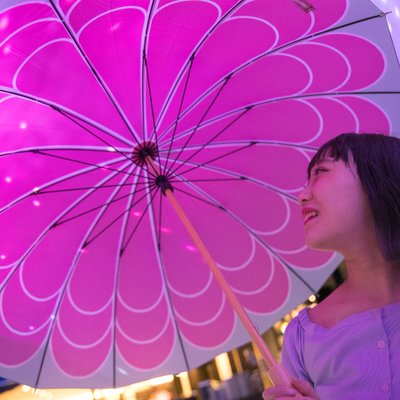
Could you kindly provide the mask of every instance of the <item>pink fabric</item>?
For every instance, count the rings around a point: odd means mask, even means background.
[[[345,0],[330,1],[314,0],[315,12],[307,14],[290,1],[257,1],[236,3],[230,0],[150,3],[146,0],[89,1],[59,0],[55,11],[49,2],[16,1],[0,12],[0,227],[0,269],[1,299],[0,338],[0,375],[21,368],[29,369],[45,351],[49,368],[54,364],[65,378],[64,385],[107,385],[103,380],[85,380],[103,373],[114,356],[134,380],[193,367],[223,351],[246,341],[232,310],[165,197],[149,191],[152,175],[131,162],[131,153],[139,141],[154,140],[153,131],[157,131],[160,158],[155,161],[162,168],[169,166],[174,192],[243,305],[254,318],[265,321],[262,330],[304,298],[306,289],[286,266],[303,275],[314,269],[320,285],[328,267],[332,269],[332,255],[305,249],[302,233],[302,222],[295,198],[305,181],[306,166],[316,148],[339,131],[389,132],[398,122],[385,102],[359,93],[387,81],[388,61],[384,48],[352,30],[341,29],[317,35],[347,19],[350,6]],[[365,17],[361,8],[355,18]],[[38,384],[52,386],[42,378]],[[185,361],[180,343],[187,352]]]

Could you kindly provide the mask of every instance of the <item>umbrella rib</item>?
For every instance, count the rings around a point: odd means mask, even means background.
[[[62,111],[67,114],[98,129],[107,135],[115,139],[128,146],[132,147],[132,143],[125,138],[119,135],[115,132],[104,126],[88,118],[65,107],[45,99],[38,98],[23,92],[14,90],[9,88],[0,87],[0,93],[4,93],[9,94],[15,97],[31,101],[38,104],[49,107],[55,111],[60,113]]]
[[[72,266],[66,279],[63,288],[61,292],[54,310],[54,315],[57,316],[59,312],[63,299],[64,299],[66,290],[72,277],[78,262],[80,255],[80,249],[76,254]],[[56,321],[56,317],[51,321],[49,330],[44,347],[43,354],[38,371],[35,387],[38,387],[40,378],[44,364],[45,358],[50,342],[55,325]],[[97,216],[97,221],[89,230],[86,234],[86,237],[83,242],[85,244],[87,238],[91,233],[97,224],[97,223],[101,217],[102,213]],[[86,246],[83,245],[81,249],[82,249]],[[124,179],[128,179],[127,175]],[[54,227],[53,225],[50,229]]]
[[[96,80],[119,115],[130,133],[133,139],[139,144],[139,139],[134,129],[131,125],[118,103],[98,72],[96,70],[94,66],[80,44],[72,29],[67,22],[53,0],[48,0],[53,9],[55,13],[66,30],[69,36],[73,42],[82,58],[89,68]]]
[[[154,199],[158,191],[156,186],[154,185],[153,187],[149,187],[150,191],[151,193],[152,191],[151,201],[147,203],[147,204],[143,212],[133,230],[130,234],[128,238],[121,249],[121,255],[124,253],[129,243],[132,239],[138,228],[140,223],[142,222],[145,215],[148,211],[151,203]],[[145,197],[149,195],[149,193],[146,193],[140,200],[140,201]],[[139,202],[135,203],[132,207],[136,205]]]
[[[174,142],[180,116],[188,85],[192,69],[194,57],[191,57],[190,61],[189,70],[186,79],[182,96],[180,100],[179,108],[178,110],[178,114],[174,124],[174,128],[170,142],[166,158],[165,168],[164,168],[163,172],[164,176],[167,172],[167,168],[168,162],[172,149],[173,142]]]
[[[222,78],[213,85],[200,96],[190,105],[186,109],[181,115],[180,118],[184,117],[188,113],[199,104],[208,96],[208,94],[215,90],[218,86],[222,84],[227,77],[231,77],[243,69],[256,62],[263,58],[278,52],[294,45],[308,40],[315,37],[320,36],[329,32],[335,31],[346,27],[355,24],[365,22],[365,21],[381,17],[381,14],[365,18],[345,24],[325,30],[305,36],[299,39],[283,44],[283,45],[256,56],[241,65],[230,71],[228,75]],[[165,136],[175,123],[174,121],[170,126],[165,129],[163,133],[160,133],[159,137],[161,139]]]
[[[60,113],[72,122],[78,126],[85,131],[89,133],[89,134],[102,142],[110,148],[111,148],[117,152],[128,160],[132,160],[123,152],[122,152],[105,140],[100,137],[89,129],[77,121],[69,115],[65,113],[61,110],[59,110]]]
[[[175,190],[188,196],[198,200],[208,205],[210,205],[216,208],[224,210],[224,208],[222,208],[222,206],[217,205],[214,203],[201,197],[197,196],[182,189],[178,187],[174,187],[174,191]],[[193,181],[189,181],[186,180],[186,181],[180,183],[190,183]]]
[[[131,186],[131,184],[114,184],[110,185],[103,185],[99,187],[93,186],[81,187],[64,189],[50,190],[41,190],[34,193],[38,195],[52,193],[59,193],[75,191],[83,190],[100,189],[119,187]],[[136,177],[139,175],[133,174],[130,176]]]
[[[26,258],[31,252],[49,232],[49,231],[55,227],[54,223],[45,228],[41,234],[33,243],[30,247],[24,254],[21,258],[18,264],[5,280],[1,283],[0,288],[1,293],[5,287],[16,271]],[[29,192],[29,195],[22,197],[1,211],[1,212],[5,211],[12,206],[16,204],[21,201],[33,194]],[[76,204],[69,208],[71,209],[85,199],[89,194],[85,195],[80,200],[75,202]],[[63,215],[58,219],[60,219],[70,211],[68,210],[63,212]]]
[[[292,100],[299,100],[326,97],[344,96],[357,95],[379,95],[383,94],[388,95],[396,95],[400,94],[400,91],[347,91],[339,92],[341,91],[336,91],[332,93],[317,93],[303,94],[287,96],[260,101],[256,103],[252,103],[212,118],[212,119],[206,121],[201,125],[196,128],[201,128],[208,125],[222,120],[232,115],[242,112],[247,109],[254,109],[262,106],[267,104],[276,103],[283,101]],[[175,139],[179,140],[189,134],[194,128],[190,128],[185,131],[180,133]]]
[[[262,181],[231,171],[223,169],[219,167],[209,166],[210,165],[196,164],[192,162],[189,164],[195,164],[196,168],[201,167],[207,169],[211,171],[221,173],[230,176],[234,176],[241,180],[245,180],[256,184],[266,188],[280,195],[287,197],[292,200],[296,200],[294,196],[290,195],[284,191],[277,188]],[[189,183],[193,180],[187,180],[183,178],[179,175],[175,177],[183,183]]]
[[[98,186],[96,186],[91,189],[89,189],[87,193],[78,200],[73,206],[68,209],[58,221],[53,224],[53,227],[59,226],[65,223],[78,218],[89,213],[97,210],[105,205],[104,203],[91,209],[85,211],[72,217],[62,220],[63,217],[67,215],[77,206],[81,204],[90,196],[100,188],[101,188],[101,184]],[[102,182],[107,182],[109,181],[118,175],[118,173],[114,173],[114,174],[106,179],[102,180]],[[106,204],[107,205],[111,204],[119,200],[121,200],[125,197],[121,197],[113,200]],[[129,175],[126,175],[122,178],[126,181],[129,177]],[[124,168],[130,167],[130,164],[125,164]]]
[[[235,214],[226,208],[221,204],[213,197],[207,193],[206,193],[196,185],[191,183],[187,183],[192,189],[209,200],[216,207],[227,213],[228,215],[238,223],[250,234],[264,247],[277,259],[281,262],[284,267],[288,270],[303,284],[313,293],[318,292],[298,273],[279,255],[277,251],[267,244],[264,239],[263,239],[246,224]]]
[[[159,222],[159,235],[157,235],[157,247],[159,267],[163,280],[166,296],[175,330],[180,346],[182,352],[183,360],[186,366],[186,370],[191,370],[190,365],[188,360],[187,353],[181,333],[179,328],[178,321],[173,303],[172,298],[168,284],[168,280],[164,264],[164,260],[161,253],[161,218],[162,202],[164,196],[160,196],[160,202],[159,213],[160,217]],[[157,228],[154,217],[154,210],[151,206],[150,218],[157,233]],[[148,203],[153,205],[153,199]]]
[[[59,226],[63,224],[71,221],[88,214],[97,210],[105,206],[108,206],[126,198],[130,196],[130,194],[128,195],[124,195],[120,197],[115,198],[105,203],[103,203],[97,206],[85,211],[71,217],[63,220],[55,224],[55,226]],[[120,190],[123,186],[127,186],[125,185],[118,185],[117,186]],[[142,191],[146,189],[146,187],[145,187],[141,189],[136,192]],[[93,192],[98,189],[99,189],[99,187],[95,187],[93,191]],[[81,203],[77,204],[78,205]]]
[[[106,226],[99,232],[88,241],[85,244],[86,246],[93,242],[96,239],[114,224],[128,212],[131,210],[129,209],[124,211],[121,214],[116,217]],[[131,208],[132,208],[138,204],[146,197],[147,193],[146,193],[134,203],[132,204]],[[129,195],[123,197],[127,197],[131,195],[130,193]]]
[[[171,88],[162,108],[161,109],[159,117],[157,121],[157,126],[159,125],[164,115],[175,92],[178,87],[185,72],[188,67],[188,64],[193,62],[197,52],[198,52],[205,42],[211,35],[224,21],[226,19],[238,9],[242,4],[246,2],[246,0],[240,0],[222,16],[218,19],[210,29],[205,32],[202,38],[194,49],[189,57],[184,63],[179,74]],[[160,138],[162,137],[160,134]]]
[[[179,179],[181,180],[169,179],[170,184],[171,183],[176,183],[195,182],[218,182],[237,181],[244,180],[244,178],[240,177],[236,177],[238,178],[220,178],[200,179]],[[176,189],[175,186],[174,189]]]
[[[114,286],[114,294],[113,321],[113,333],[112,338],[113,344],[112,348],[113,370],[113,387],[116,387],[116,326],[117,320],[118,290],[120,278],[120,270],[122,251],[122,246],[126,232],[129,217],[129,213],[126,213],[123,220],[122,225],[120,240],[118,246],[117,260],[115,281]],[[141,174],[141,172],[132,185],[131,196],[128,202],[127,209],[132,209],[132,203],[135,193],[134,187],[136,186]]]
[[[145,73],[147,85],[149,96],[150,106],[153,125],[153,128],[149,141],[152,141],[154,136],[156,147],[159,148],[158,137],[156,128],[156,124],[154,110],[154,106],[151,88],[150,79],[149,69],[148,66],[146,52],[144,48],[143,53],[143,64],[145,68]],[[160,162],[160,160],[158,154],[157,156]]]
[[[31,153],[42,155],[56,158],[81,164],[86,165],[93,167],[97,167],[99,169],[104,169],[104,167],[100,165],[87,162],[86,161],[76,160],[72,158],[57,155],[38,150],[32,150]],[[112,171],[121,173],[126,174],[131,176],[131,173],[107,167],[106,169],[109,171]],[[121,161],[123,160],[119,159],[117,160]],[[155,177],[154,173],[152,177]]]
[[[200,120],[189,136],[186,140],[185,144],[183,145],[181,150],[173,161],[171,165],[169,167],[169,171],[171,171],[177,161],[182,153],[184,148],[188,145],[190,141],[196,132],[201,123],[204,119],[219,96],[222,91],[226,86],[227,82],[229,81],[230,77],[227,77],[215,96],[200,119]]]
[[[222,129],[210,139],[199,148],[185,160],[176,168],[172,171],[175,174],[184,164],[188,162],[194,157],[211,143],[214,141],[229,128],[245,115],[250,109],[251,111],[251,107],[247,107],[243,112],[238,115],[235,119],[230,122]],[[177,158],[182,154],[183,150],[187,145],[187,142],[182,148],[179,153],[177,157]],[[196,129],[197,129],[199,125],[197,125]]]
[[[181,175],[184,175],[191,171],[202,167],[206,165],[224,158],[233,154],[249,148],[257,144],[256,142],[250,142],[242,147],[235,149],[224,154],[209,160],[200,164],[195,164],[197,163],[190,162],[190,160],[183,161],[179,166],[183,166],[189,163],[194,164],[196,165],[192,167],[187,169],[182,172],[181,171]],[[176,176],[175,173],[178,168],[170,173]]]
[[[0,214],[6,211],[20,202],[26,199],[30,196],[35,195],[39,195],[43,193],[50,193],[53,191],[43,191],[42,188],[48,188],[63,182],[67,181],[76,177],[77,176],[92,172],[98,168],[92,167],[80,171],[69,174],[53,181],[45,185],[40,188],[35,188],[27,193],[24,194],[8,204],[4,207],[0,209]],[[112,161],[112,163],[120,162],[123,160],[118,160],[116,161]]]
[[[146,106],[146,82],[145,84],[146,76],[145,78],[146,72],[146,66],[143,65],[145,59],[146,49],[148,40],[148,36],[150,27],[149,26],[149,22],[152,16],[155,0],[151,0],[150,4],[150,8],[148,12],[148,16],[146,20],[146,24],[143,35],[144,39],[142,45],[142,56],[140,69],[141,73],[141,101],[142,105],[141,109],[142,117],[142,129],[143,137],[147,137],[146,130],[147,124],[146,112],[145,114]]]

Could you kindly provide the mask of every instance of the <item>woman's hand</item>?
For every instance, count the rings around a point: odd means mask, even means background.
[[[264,400],[290,400],[295,397],[300,399],[307,400],[321,400],[317,394],[312,386],[306,381],[296,379],[292,379],[292,386],[277,386],[269,388],[264,391],[262,395]]]

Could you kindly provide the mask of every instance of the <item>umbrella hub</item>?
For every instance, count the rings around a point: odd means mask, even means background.
[[[155,182],[156,186],[160,188],[162,193],[165,195],[165,191],[168,189],[172,191],[173,191],[173,188],[169,180],[168,176],[161,174],[156,177]]]
[[[157,157],[159,156],[159,152],[158,147],[155,142],[149,141],[145,141],[138,144],[137,145],[134,149],[131,157],[134,163],[139,166],[142,167],[146,165],[147,163],[146,158],[150,158],[153,160]]]

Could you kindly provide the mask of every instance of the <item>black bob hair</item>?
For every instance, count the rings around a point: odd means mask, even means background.
[[[376,231],[378,245],[385,259],[391,262],[400,262],[400,138],[379,134],[363,133],[359,134],[353,133],[344,133],[332,139],[320,147],[310,162],[307,171],[309,177],[313,167],[321,162],[327,156],[332,158],[336,161],[341,160],[348,166],[351,160],[354,164],[363,189],[367,196],[372,213]]]

